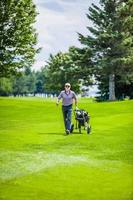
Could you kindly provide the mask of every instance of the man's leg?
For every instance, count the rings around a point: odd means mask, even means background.
[[[68,108],[67,113],[67,130],[69,130],[70,132],[71,128],[71,124],[72,112],[72,108]]]
[[[64,122],[65,129],[67,130],[67,111],[65,107],[62,107],[62,110]]]

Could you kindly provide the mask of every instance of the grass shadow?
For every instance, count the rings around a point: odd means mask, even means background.
[[[63,133],[59,132],[61,133],[57,132],[41,132],[37,134],[42,135],[63,135]]]
[[[73,131],[72,134],[80,134],[78,130],[77,131]],[[82,134],[82,133],[81,132],[81,134]]]
[[[59,136],[64,135],[65,135],[65,132],[59,132],[61,133],[57,132],[41,132],[37,134],[42,135],[61,135]],[[73,135],[78,134],[80,135],[83,134],[83,132],[80,133],[82,134],[80,134],[78,130],[76,131],[74,131],[70,134],[75,134]]]

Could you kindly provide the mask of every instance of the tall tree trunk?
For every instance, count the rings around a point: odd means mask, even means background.
[[[109,100],[112,101],[116,100],[115,93],[115,75],[114,74],[110,74],[109,77]]]

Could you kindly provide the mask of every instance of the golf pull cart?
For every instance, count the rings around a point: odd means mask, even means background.
[[[88,135],[91,131],[91,127],[89,123],[90,120],[90,116],[87,111],[86,111],[82,109],[78,109],[78,108],[74,110],[74,112],[76,123],[76,130],[78,127],[80,135],[81,133],[81,127],[84,127],[84,130],[86,130]]]

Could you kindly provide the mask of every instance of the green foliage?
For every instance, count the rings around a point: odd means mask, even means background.
[[[18,76],[13,79],[13,92],[14,96],[19,95],[26,95],[28,93],[28,89],[26,83],[26,78],[24,74],[20,75],[22,76]]]
[[[46,93],[46,87],[45,89],[46,81],[46,73],[45,69],[42,68],[41,70],[36,72],[35,74],[36,78],[36,86],[35,93]]]
[[[34,72],[31,71],[30,68],[25,68],[27,69],[23,72],[22,72],[20,76],[16,76],[12,77],[13,87],[13,95],[21,95],[34,94],[36,87],[36,78]]]
[[[47,79],[46,86],[47,90],[53,92],[53,93],[57,93],[64,88],[64,84],[67,82],[70,82],[72,86],[74,82],[75,84],[73,85],[77,85],[75,78],[73,77],[74,73],[74,67],[75,67],[70,57],[67,53],[61,53],[61,52],[54,56],[51,55],[49,59],[48,64],[46,67],[47,75]]]
[[[66,53],[59,52],[58,54],[54,56],[52,54],[50,57],[47,65],[45,69],[46,71],[46,87],[47,91],[49,91],[53,93],[59,93],[59,91],[63,89],[66,82],[70,82],[74,91],[79,92],[81,83],[88,85],[92,83],[91,76],[91,67],[92,63],[90,58],[91,56],[91,51],[90,51],[87,49],[81,49],[74,47],[70,47],[68,52]]]
[[[0,95],[3,96],[7,96],[11,94],[12,92],[12,83],[10,79],[6,78],[0,78]]]
[[[132,29],[133,20],[132,16],[133,10],[133,2],[129,0],[125,2],[126,1],[122,1],[106,0],[108,1],[100,0],[101,8],[93,4],[89,9],[89,13],[87,16],[93,23],[93,27],[88,27],[89,33],[88,37],[81,34],[79,34],[79,39],[81,43],[93,51],[93,59],[95,67],[94,68],[94,73],[96,77],[100,84],[100,89],[104,89],[104,84],[103,77],[107,77],[109,82],[109,75],[114,75],[116,84],[117,86],[117,81],[121,83],[123,79],[124,80],[123,76],[127,76],[126,82],[123,83],[124,86],[128,80],[132,86],[132,78],[128,79],[130,73],[133,77],[133,52],[132,48],[133,44],[133,38],[132,34],[133,28]],[[112,92],[108,88],[108,93]],[[108,87],[109,86],[110,83],[108,83]],[[119,81],[118,79],[119,76]]]
[[[16,74],[19,69],[24,67],[25,66],[31,66],[33,63],[35,54],[37,50],[35,46],[37,42],[37,35],[34,27],[32,26],[35,22],[36,15],[37,15],[35,6],[32,1],[33,0],[1,0],[0,3],[0,75],[1,77],[5,76],[9,76],[11,74]]]
[[[123,49],[124,53],[122,58],[121,59],[121,65],[122,65],[124,69],[123,71],[126,76],[130,77],[127,81],[129,80],[131,84],[132,83],[133,83],[133,1],[129,0],[125,2],[119,7],[119,15],[121,27],[122,37],[123,41],[122,39],[121,48]],[[131,80],[131,74],[132,76],[132,82]],[[126,71],[126,75],[125,73]]]
[[[45,73],[43,69],[40,71],[36,72],[32,71],[30,67],[26,67],[24,71],[15,76],[11,76],[10,78],[0,78],[0,96],[7,96],[12,95],[16,96],[18,95],[23,96],[32,95],[32,96],[36,94],[37,93],[46,93],[45,86]]]

